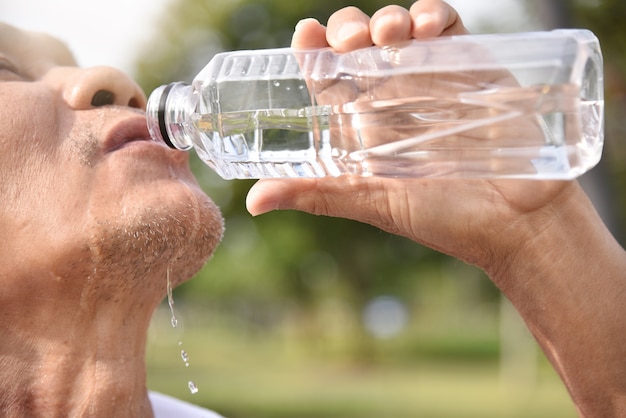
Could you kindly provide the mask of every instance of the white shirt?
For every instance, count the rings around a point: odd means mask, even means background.
[[[210,410],[191,404],[169,396],[154,392],[149,392],[148,394],[153,410],[155,418],[223,418],[223,417]]]

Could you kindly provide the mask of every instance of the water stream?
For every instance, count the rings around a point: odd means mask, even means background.
[[[170,323],[173,328],[177,328],[179,324],[175,313],[173,296],[172,293],[172,288],[170,278],[170,271],[168,267],[167,274],[167,297],[171,315]],[[189,356],[187,352],[182,348],[182,341],[178,341],[178,346],[181,347],[180,356],[185,366],[185,367],[189,367]],[[196,394],[199,390],[196,384],[192,381],[188,381],[187,385],[189,390],[192,394]]]

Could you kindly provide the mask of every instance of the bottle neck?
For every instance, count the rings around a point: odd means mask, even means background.
[[[177,82],[161,86],[152,92],[148,100],[146,114],[149,131],[152,138],[157,140],[161,140],[173,149],[186,150],[192,148],[192,141],[185,128],[187,125],[188,119],[195,107],[192,91],[192,86],[181,82]]]

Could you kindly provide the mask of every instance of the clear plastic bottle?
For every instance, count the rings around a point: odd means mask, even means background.
[[[228,52],[216,55],[191,84],[175,83],[157,88],[148,99],[147,116],[151,135],[181,150],[195,148],[200,158],[223,178],[304,177],[336,176],[348,173],[366,176],[526,178],[533,179],[573,179],[598,163],[602,152],[604,113],[602,56],[597,38],[590,31],[573,29],[529,33],[456,36],[409,42],[384,48],[373,47],[339,55],[328,49],[300,51],[284,49]]]

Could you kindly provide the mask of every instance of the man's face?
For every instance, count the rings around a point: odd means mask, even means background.
[[[180,281],[187,278],[199,268],[213,251],[221,236],[222,222],[217,208],[199,188],[188,167],[187,155],[149,139],[143,112],[145,97],[136,84],[121,72],[107,67],[75,68],[71,55],[64,46],[54,39],[0,24],[0,168],[0,227],[4,238],[0,244],[0,273],[20,276],[46,275],[63,279],[76,275],[91,276],[122,274],[140,281],[142,275],[153,273],[166,264]],[[98,91],[107,91],[112,103],[94,99]]]

